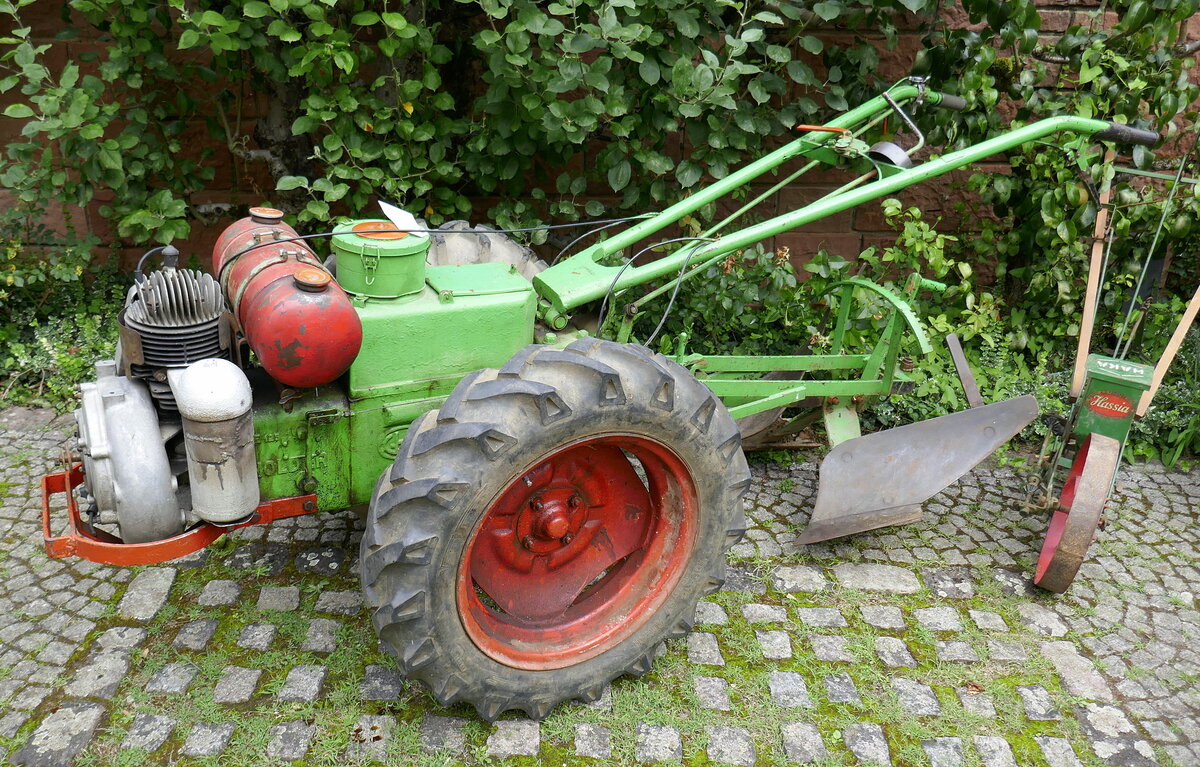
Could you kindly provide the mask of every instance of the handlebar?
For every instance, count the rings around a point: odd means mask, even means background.
[[[1109,127],[1094,134],[1093,138],[1103,141],[1110,141],[1121,144],[1133,144],[1154,147],[1161,139],[1160,133],[1150,130],[1137,128],[1112,121],[1106,121]],[[927,97],[932,104],[942,108],[960,111],[966,109],[966,101],[963,97],[937,92],[930,92]]]
[[[1094,139],[1125,144],[1135,144],[1150,147],[1155,146],[1162,138],[1157,132],[1149,130],[1136,128],[1124,124],[1108,121],[1109,127],[1093,134]]]
[[[930,102],[940,107],[957,111],[963,111],[966,107],[966,101],[963,97],[937,92],[928,94]]]

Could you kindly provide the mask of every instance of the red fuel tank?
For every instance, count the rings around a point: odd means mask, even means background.
[[[290,387],[307,388],[329,383],[346,371],[358,353],[362,340],[362,324],[348,297],[302,241],[280,242],[298,236],[294,229],[282,222],[283,212],[269,208],[251,208],[249,217],[235,222],[222,233],[213,249],[213,268],[245,336],[261,365],[277,381]]]

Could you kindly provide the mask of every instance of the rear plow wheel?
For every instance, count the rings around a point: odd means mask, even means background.
[[[1061,494],[1058,506],[1052,515],[1036,568],[1034,583],[1041,588],[1058,593],[1065,592],[1072,582],[1089,549],[1102,516],[1121,456],[1121,445],[1116,439],[1093,433],[1083,441],[1075,458]]]
[[[379,637],[407,675],[426,684],[440,703],[470,702],[487,720],[515,707],[538,719],[563,700],[596,698],[608,681],[624,673],[645,673],[662,639],[689,631],[696,601],[722,584],[725,552],[744,529],[740,499],[750,480],[735,424],[713,394],[682,367],[643,348],[588,339],[562,350],[528,346],[501,369],[482,371],[464,378],[441,409],[413,422],[394,467],[381,478],[370,507],[361,560],[364,591]]]

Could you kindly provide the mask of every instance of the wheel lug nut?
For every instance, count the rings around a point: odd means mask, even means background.
[[[544,506],[543,501],[534,499],[536,500],[531,501],[530,505],[533,510],[539,512],[543,510]]]
[[[532,550],[536,541],[532,535],[526,535],[522,541],[523,546],[528,550]]]
[[[564,545],[570,544],[574,537],[570,534],[567,534],[561,537],[560,542]]]
[[[569,499],[568,504],[572,509],[576,509],[580,507],[583,502],[581,496],[578,494],[573,494]]]

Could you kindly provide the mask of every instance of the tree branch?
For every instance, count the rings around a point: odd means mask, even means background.
[[[1070,57],[1058,54],[1051,53],[1048,51],[1038,48],[1032,54],[1033,58],[1047,63],[1058,64],[1068,64],[1070,61]]]

